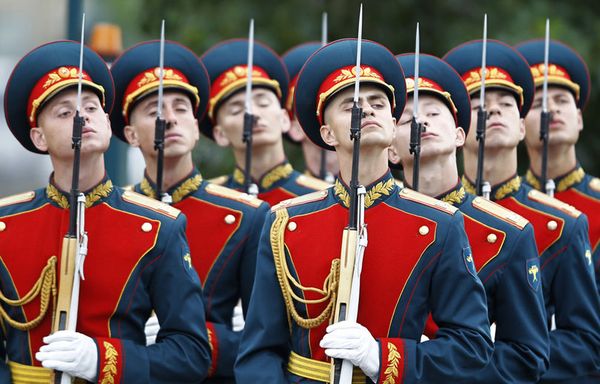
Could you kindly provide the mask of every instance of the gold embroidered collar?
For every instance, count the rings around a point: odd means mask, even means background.
[[[462,204],[466,197],[465,187],[459,184],[455,189],[440,196],[438,199],[439,200],[446,202],[455,206]]]
[[[585,172],[580,165],[573,170],[565,175],[555,179],[556,192],[561,192],[565,191],[583,180],[585,176]],[[541,182],[535,174],[529,169],[528,169],[525,176],[527,183],[531,185],[535,189],[542,190]]]
[[[492,200],[500,200],[519,190],[521,186],[521,180],[520,176],[516,176],[499,185],[492,188],[491,195]],[[462,179],[462,183],[466,191],[467,192],[476,195],[476,191],[475,187],[471,181],[467,179],[467,177],[463,175]]]
[[[370,207],[385,196],[389,196],[396,185],[393,177],[389,173],[381,179],[381,180],[370,185],[366,188],[365,203],[365,209]],[[350,195],[347,187],[337,178],[333,186],[334,192],[344,206],[344,207],[349,208],[350,202]]]
[[[103,182],[102,182],[89,191],[85,193],[85,207],[89,208],[102,199],[109,196],[113,189],[112,181],[109,179]],[[46,188],[46,196],[60,207],[67,210],[70,207],[68,195],[62,192],[51,183],[50,182]]]
[[[199,189],[203,179],[200,173],[194,171],[191,176],[185,179],[176,186],[170,189],[169,193],[171,196],[173,204],[180,202],[185,198]],[[140,183],[140,191],[147,196],[156,199],[156,192],[155,185],[145,176]]]
[[[279,165],[272,169],[262,176],[258,185],[260,189],[267,190],[273,186],[277,182],[290,176],[294,172],[293,168],[291,164],[287,162]],[[233,178],[234,182],[240,185],[244,185],[245,178],[244,173],[241,169],[236,167],[233,173]]]

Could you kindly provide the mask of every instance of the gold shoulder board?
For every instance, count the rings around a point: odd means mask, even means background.
[[[0,207],[2,207],[30,201],[35,197],[35,193],[34,191],[30,191],[28,192],[22,193],[10,196],[0,199]]]
[[[297,184],[309,188],[316,190],[321,190],[329,188],[332,185],[322,180],[309,175],[299,175],[297,179],[295,180]]]
[[[423,194],[408,188],[404,188],[400,190],[400,197],[409,200],[434,208],[449,214],[452,215],[459,209],[450,204]]]
[[[326,198],[328,194],[328,190],[326,189],[303,195],[290,199],[282,201],[271,208],[271,211],[274,212],[278,210],[283,208],[287,208],[299,205],[306,203],[311,202],[322,200]]]
[[[589,182],[589,187],[595,191],[598,192],[600,192],[600,179],[595,177]]]
[[[509,210],[498,204],[481,197],[476,197],[472,202],[473,207],[487,213],[500,219],[522,230],[529,222],[529,221],[520,215],[510,210]]]
[[[229,175],[223,175],[210,179],[208,179],[207,182],[210,183],[218,185],[222,185],[226,183],[229,177]]]
[[[131,191],[124,191],[122,196],[125,201],[147,208],[165,215],[171,218],[176,219],[181,211],[169,205],[141,194]]]
[[[206,188],[206,192],[213,195],[226,198],[240,202],[256,208],[260,206],[263,201],[246,193],[240,192],[220,185],[207,183]]]
[[[531,190],[528,194],[528,198],[530,199],[559,210],[575,218],[579,217],[581,215],[581,211],[578,210],[574,207],[555,198],[551,197],[544,193],[536,190]]]

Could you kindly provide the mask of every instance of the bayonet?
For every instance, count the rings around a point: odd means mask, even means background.
[[[167,204],[173,202],[169,194],[163,191],[164,158],[164,142],[165,132],[167,128],[167,123],[165,119],[163,119],[163,93],[164,71],[164,54],[165,32],[165,21],[163,18],[161,25],[161,29],[159,55],[159,82],[157,104],[157,117],[155,123],[155,130],[154,149],[158,151],[157,158],[157,175],[156,179],[157,189],[157,199],[158,199]]]
[[[555,187],[554,180],[547,178],[549,134],[549,125],[551,118],[551,114],[548,110],[548,77],[549,55],[550,20],[546,18],[544,54],[544,74],[542,100],[542,109],[540,123],[540,139],[543,143],[541,173],[541,186],[546,194],[553,197]]]
[[[487,117],[487,112],[485,106],[486,79],[487,73],[486,61],[487,57],[487,14],[484,14],[484,20],[482,46],[481,73],[480,104],[477,114],[477,119],[476,138],[478,142],[478,158],[475,184],[477,196],[478,195],[482,196],[488,200],[491,189],[490,183],[483,180],[485,140]]]
[[[245,108],[243,134],[243,141],[246,145],[244,179],[244,189],[249,195],[256,196],[258,193],[258,186],[252,182],[251,170],[252,154],[252,132],[255,122],[255,118],[253,114],[252,103],[253,54],[254,46],[254,19],[250,19],[247,60],[247,76],[245,92]]]
[[[418,119],[419,85],[419,66],[420,46],[419,23],[416,24],[415,44],[414,75],[413,109],[413,115],[411,123],[410,144],[409,151],[413,156],[413,171],[412,188],[417,191],[419,187],[419,179],[420,157],[422,126]]]

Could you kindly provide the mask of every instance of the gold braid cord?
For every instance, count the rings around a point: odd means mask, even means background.
[[[40,297],[40,314],[34,319],[27,322],[20,322],[11,318],[1,305],[0,308],[0,315],[10,326],[21,331],[27,331],[34,328],[41,323],[47,312],[51,295],[52,297],[52,306],[55,307],[57,294],[56,279],[56,269],[57,257],[53,256],[48,259],[47,264],[42,271],[39,278],[30,291],[20,299],[13,300],[8,298],[0,291],[0,301],[14,307],[19,306],[23,306],[29,303],[39,295]]]
[[[286,259],[284,237],[284,233],[289,217],[286,209],[276,209],[276,218],[272,225],[270,232],[270,239],[277,276],[287,310],[296,323],[301,327],[307,329],[311,329],[316,327],[323,323],[326,319],[330,319],[333,313],[333,307],[336,301],[337,290],[339,279],[339,259],[332,260],[330,272],[324,282],[322,289],[302,286],[291,274]],[[311,318],[305,318],[300,315],[296,309],[294,301],[304,305],[322,303],[328,301],[327,306],[318,316]],[[306,299],[297,295],[293,290],[293,286],[303,292],[309,291],[317,293],[323,297],[318,299]]]

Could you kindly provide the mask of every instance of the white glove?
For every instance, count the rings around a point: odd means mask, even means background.
[[[158,333],[160,329],[160,325],[156,315],[153,313],[146,322],[144,330],[146,337],[146,347],[156,343],[156,338]]]
[[[45,343],[36,354],[36,359],[41,362],[43,367],[64,372],[71,376],[86,379],[84,380],[95,382],[97,375],[98,352],[96,344],[93,339],[83,334],[77,332],[64,330],[56,332],[42,339]]]
[[[354,365],[360,368],[373,382],[377,382],[380,367],[379,344],[365,327],[357,323],[346,321],[342,321],[327,327],[327,333],[320,342],[320,346],[325,349],[325,354],[332,358],[344,359],[348,360]]]
[[[241,331],[244,329],[245,323],[243,312],[240,301],[238,301],[238,304],[234,307],[232,321],[232,330],[235,331]]]

